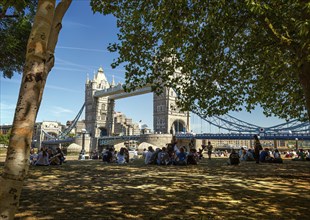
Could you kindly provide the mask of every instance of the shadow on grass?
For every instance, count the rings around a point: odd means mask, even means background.
[[[61,166],[39,167],[31,167],[20,200],[20,207],[15,219],[307,219],[310,200],[310,190],[309,186],[310,174],[310,162],[296,162],[285,160],[283,164],[255,164],[255,162],[245,162],[238,166],[229,166],[225,164],[227,159],[218,158],[210,160],[204,160],[197,166],[145,166],[142,160],[137,160],[127,165],[105,164],[98,160],[82,161],[71,161]]]

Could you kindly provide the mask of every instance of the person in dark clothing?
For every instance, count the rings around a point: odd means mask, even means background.
[[[60,166],[62,163],[65,163],[65,159],[66,159],[63,152],[60,148],[61,147],[57,147],[56,150],[56,154],[60,162]]]
[[[105,162],[109,163],[113,162],[113,157],[114,159],[112,151],[113,153],[114,149],[112,148],[108,149],[103,155],[103,159],[102,157],[103,162]]]
[[[252,136],[254,137],[254,152],[256,163],[259,163],[259,161],[260,157],[259,159],[260,150],[262,150],[262,146],[259,140],[257,135]]]
[[[240,158],[239,154],[234,150],[236,149],[232,149],[232,151],[229,157],[229,161],[228,164],[231,165],[238,165],[240,162]]]

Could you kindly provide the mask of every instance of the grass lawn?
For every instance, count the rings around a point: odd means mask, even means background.
[[[285,159],[283,164],[255,164],[255,162],[244,162],[237,166],[226,166],[227,158],[216,158],[211,160],[203,159],[198,166],[146,166],[141,159],[125,165],[105,164],[99,160],[93,160],[79,161],[74,157],[66,163],[60,166],[38,167],[31,167],[21,195],[20,204],[16,219],[151,219],[282,219],[310,219],[310,162],[297,162]],[[0,171],[2,171],[4,160],[0,160]]]

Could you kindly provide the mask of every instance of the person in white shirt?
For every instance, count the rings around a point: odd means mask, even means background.
[[[36,162],[35,163],[36,166],[46,166],[50,165],[49,159],[49,155],[46,148],[42,147],[40,152],[38,153],[38,157]]]
[[[118,164],[122,164],[126,163],[126,160],[125,155],[126,157],[125,152],[125,148],[121,148],[118,154],[117,155],[117,162]]]
[[[152,156],[154,152],[154,150],[151,145],[150,147],[149,145],[148,150],[145,155],[145,164],[149,164]]]

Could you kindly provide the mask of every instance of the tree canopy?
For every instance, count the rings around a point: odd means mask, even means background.
[[[125,90],[130,91],[151,83],[155,92],[160,92],[163,86],[172,87],[179,95],[179,104],[183,110],[191,110],[207,116],[224,114],[230,111],[240,111],[244,108],[249,111],[253,110],[257,105],[261,105],[266,116],[275,115],[285,119],[296,118],[309,120],[310,102],[309,44],[310,38],[310,5],[309,1],[287,0],[272,1],[268,0],[256,0],[234,1],[216,0],[206,1],[186,0],[174,1],[166,0],[162,1],[154,0],[147,1],[141,0],[132,1],[128,0],[92,0],[91,4],[94,11],[106,14],[112,14],[116,17],[119,30],[118,38],[119,42],[109,45],[109,51],[118,52],[119,56],[111,66],[115,67],[124,63],[126,71],[126,83]],[[176,70],[181,74],[175,74]]]
[[[37,4],[37,0],[10,1],[9,0],[0,2],[0,40],[0,72],[2,72],[4,77],[11,78],[15,72],[21,73],[22,72],[25,61],[26,50],[28,38],[31,30],[34,15],[34,11]]]

